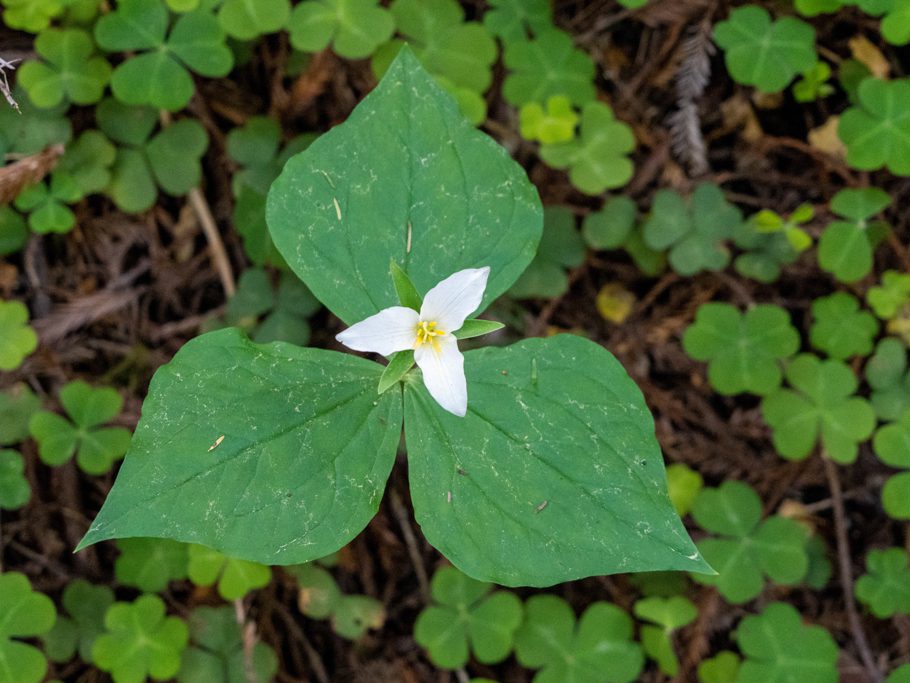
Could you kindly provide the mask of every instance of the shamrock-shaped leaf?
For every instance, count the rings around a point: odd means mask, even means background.
[[[116,683],[140,683],[148,676],[158,680],[166,680],[176,675],[180,667],[182,654],[188,643],[188,631],[186,623],[177,617],[165,617],[165,603],[158,596],[146,594],[141,596],[133,603],[116,603],[109,608],[105,617],[105,632],[97,637],[92,647],[92,658],[96,667],[111,674]]]
[[[910,300],[910,274],[902,273],[888,269],[882,276],[881,285],[870,288],[867,293],[867,302],[879,318],[888,320],[894,318]]]
[[[92,662],[91,650],[96,638],[104,631],[104,620],[107,610],[114,602],[114,592],[107,586],[96,586],[82,579],[75,579],[67,584],[62,597],[62,602],[68,616],[59,615],[54,628],[43,638],[48,654],[53,661],[62,662],[68,661],[77,649],[81,659],[88,664]]]
[[[796,521],[779,516],[771,516],[761,522],[761,501],[755,491],[744,483],[728,480],[719,487],[704,489],[694,503],[692,515],[701,527],[724,537],[718,538],[707,538],[698,543],[699,550],[719,574],[713,576],[693,574],[692,578],[701,583],[715,586],[725,599],[734,604],[744,603],[762,593],[764,575],[778,584],[791,585],[800,581],[806,576],[809,561],[806,549],[807,535],[805,528]]]
[[[168,10],[159,0],[120,0],[116,10],[100,18],[95,27],[95,38],[99,46],[108,52],[137,51],[137,55],[127,59],[114,70],[111,80],[111,87],[118,100],[126,104],[139,105],[146,104],[176,112],[186,106],[194,92],[194,84],[188,68],[206,77],[224,77],[233,67],[233,56],[226,44],[224,32],[213,14],[203,9],[179,16],[168,35]]]
[[[307,52],[319,52],[331,44],[334,51],[340,56],[352,59],[358,59],[370,56],[378,46],[390,38],[395,28],[395,22],[389,11],[378,5],[378,0],[307,0],[295,6],[288,23],[291,43],[296,49]]]
[[[873,439],[873,449],[881,461],[893,467],[910,469],[910,410],[906,410],[897,421],[880,428]],[[882,502],[887,514],[896,519],[910,519],[910,472],[904,472],[891,477],[885,484],[882,491]]]
[[[802,78],[793,85],[794,99],[799,102],[809,102],[829,96],[835,92],[835,88],[828,82],[832,74],[831,68],[826,62],[818,61],[803,73]]]
[[[484,26],[494,35],[498,36],[506,44],[528,39],[528,33],[539,34],[552,29],[552,10],[548,0],[489,0],[490,7],[483,17]]]
[[[910,614],[910,569],[907,551],[901,548],[894,547],[882,550],[871,550],[866,559],[867,574],[858,578],[855,585],[856,598],[867,606],[877,618],[887,618],[897,614]]]
[[[341,597],[333,612],[331,619],[332,629],[339,635],[350,640],[356,640],[362,637],[368,630],[381,628],[385,621],[385,609],[382,603],[371,597],[364,595],[346,595]]]
[[[779,360],[789,358],[798,350],[800,342],[798,331],[792,326],[788,312],[776,305],[760,304],[742,314],[732,305],[718,302],[710,302],[699,306],[694,323],[686,331],[683,337],[683,346],[689,356],[697,360],[708,362],[708,377],[711,384],[719,393],[730,395],[745,392],[766,395],[776,390],[780,385],[782,376]]]
[[[469,657],[469,646],[480,663],[495,663],[505,659],[511,651],[515,632],[521,622],[522,614],[521,602],[513,593],[500,591],[490,594],[491,585],[474,580],[452,567],[446,566],[437,571],[431,582],[431,591],[435,604],[424,609],[417,618],[414,633],[415,640],[428,651],[430,660],[440,668],[455,669],[465,665]]]
[[[889,478],[883,487],[881,496],[883,507],[888,516],[894,519],[905,520],[910,519],[910,472],[903,472]]]
[[[31,492],[28,481],[24,475],[24,462],[22,457],[16,450],[0,449],[0,509],[13,510],[20,508],[28,502]]]
[[[125,585],[136,587],[143,591],[152,593],[164,590],[170,582],[187,578],[188,552],[187,545],[167,539],[143,538],[127,538],[116,541],[120,554],[115,563],[115,573],[118,580]]]
[[[519,278],[509,291],[510,295],[516,298],[531,298],[535,297],[550,298],[564,294],[568,288],[568,278],[564,269],[576,267],[581,264],[585,256],[584,244],[575,225],[575,217],[567,207],[546,207],[544,213],[544,229],[537,255],[528,268]]]
[[[738,670],[741,660],[735,653],[725,650],[712,657],[704,660],[698,665],[697,672],[699,683],[729,683],[736,680]]]
[[[619,195],[609,199],[600,211],[594,212],[585,217],[582,228],[582,234],[586,243],[594,249],[615,249],[626,244],[634,228],[637,215],[637,207],[634,201],[625,196]]]
[[[672,632],[694,621],[698,614],[698,609],[690,600],[681,596],[665,597],[649,597],[637,601],[634,606],[634,612],[636,616],[655,625],[643,625],[640,632],[641,642],[645,653],[657,663],[661,671],[669,676],[675,676],[679,669],[679,661],[676,655],[672,641]]]
[[[595,68],[591,58],[584,52],[575,48],[570,35],[554,28],[540,33],[533,40],[521,40],[506,44],[503,59],[505,65],[510,71],[503,84],[503,96],[511,105],[520,106],[532,102],[545,103],[551,96],[560,95],[567,97],[573,104],[581,106],[592,102],[595,98],[594,76]]]
[[[117,416],[122,408],[123,400],[119,393],[112,388],[93,388],[83,381],[79,380],[67,384],[60,390],[59,399],[71,421],[53,412],[41,411],[32,417],[29,424],[30,434],[38,441],[40,459],[47,464],[56,466],[65,463],[75,454],[77,463],[82,470],[90,474],[101,474],[109,471],[114,462],[122,457],[128,448],[130,440],[130,431],[122,427],[106,428],[100,426]]]
[[[117,149],[104,134],[96,130],[87,130],[67,147],[57,166],[56,171],[67,175],[78,190],[81,196],[101,192],[111,181],[111,167],[116,159]]]
[[[683,275],[692,275],[703,270],[720,270],[729,262],[729,252],[723,242],[732,236],[736,227],[743,220],[739,209],[727,201],[720,187],[707,183],[700,183],[690,198],[686,199],[671,190],[661,190],[654,197],[651,213],[643,226],[643,237],[649,247],[660,250],[670,248],[669,261],[674,270]]]
[[[22,65],[18,72],[18,81],[27,91],[32,102],[37,106],[43,108],[55,107],[65,100],[77,104],[92,104],[99,101],[111,75],[111,67],[103,57],[94,55],[94,46],[88,33],[79,29],[46,29],[35,39],[35,50],[45,61],[30,61]]]
[[[30,212],[28,220],[29,227],[35,232],[41,234],[52,233],[66,233],[75,226],[75,214],[64,204],[74,202],[81,198],[82,193],[76,181],[68,174],[54,171],[49,184],[40,182],[23,190],[14,201],[14,206],[21,211]]]
[[[219,9],[217,17],[220,25],[228,35],[239,40],[251,40],[261,35],[275,32],[280,30],[286,26],[291,12],[291,5],[290,0],[225,0]]]
[[[522,106],[520,110],[520,134],[527,140],[538,141],[544,144],[554,144],[572,140],[579,117],[566,96],[560,95],[555,95],[548,98],[545,107],[536,102],[531,102]]]
[[[552,595],[535,595],[525,603],[525,618],[515,635],[515,648],[518,661],[525,667],[542,669],[533,679],[534,683],[557,683],[565,680],[580,683],[626,683],[636,680],[643,667],[643,655],[638,645],[632,641],[632,622],[626,613],[617,606],[604,602],[595,602],[586,609],[577,623],[571,608],[564,599]]]
[[[764,209],[749,217],[749,221],[757,232],[765,234],[782,234],[798,254],[812,245],[812,238],[806,230],[801,226],[811,220],[814,215],[814,210],[811,204],[803,203],[787,216],[780,215],[768,209]]]
[[[0,107],[0,152],[6,154],[13,153],[28,155],[39,153],[49,146],[68,142],[72,135],[72,124],[64,114],[68,106],[63,104],[50,109],[40,109],[35,106],[20,87],[13,91],[14,97],[20,106],[21,113],[8,106]]]
[[[682,517],[688,513],[697,497],[703,488],[704,482],[700,474],[683,463],[673,463],[667,467],[668,491],[671,501],[678,514]]]
[[[817,59],[814,47],[815,31],[809,24],[792,17],[785,17],[773,22],[767,11],[756,5],[748,5],[733,10],[727,20],[716,24],[714,32],[714,41],[725,51],[725,63],[732,77],[739,83],[756,86],[760,91],[770,93],[781,91],[795,76],[811,68]]]
[[[809,353],[795,358],[786,368],[785,375],[790,385],[797,390],[781,389],[762,400],[762,414],[772,428],[775,447],[783,457],[796,460],[807,457],[819,438],[825,453],[838,463],[849,463],[855,460],[859,442],[870,437],[875,426],[875,413],[866,400],[853,395],[857,388],[857,380],[851,369],[840,361],[833,359],[822,361]]]
[[[737,223],[732,234],[734,244],[745,252],[737,256],[734,262],[735,269],[742,275],[763,283],[772,283],[779,277],[782,266],[792,264],[800,254],[785,231],[761,232],[753,219]]]
[[[210,586],[216,583],[219,594],[226,600],[235,600],[243,597],[252,590],[263,587],[268,584],[271,578],[271,571],[269,567],[256,563],[227,556],[215,550],[199,545],[190,545],[189,550],[189,563],[186,571],[191,581],[198,586]]]
[[[37,33],[47,28],[51,21],[62,13],[66,3],[56,0],[3,0],[2,4],[6,7],[3,13],[4,23],[11,28]]]
[[[311,563],[286,567],[287,571],[296,577],[299,585],[298,600],[298,607],[303,614],[314,619],[328,619],[335,611],[343,596],[337,584],[331,574],[323,568]]]
[[[847,147],[847,160],[850,165],[860,170],[875,170],[886,166],[895,175],[910,175],[910,79],[885,81],[874,78],[867,78],[859,84],[857,103],[842,114],[839,121],[838,134]]]
[[[872,351],[874,338],[878,331],[878,323],[873,315],[865,311],[860,311],[858,299],[845,292],[836,292],[831,295],[814,300],[811,308],[814,321],[810,330],[810,339],[813,346],[826,352],[830,357],[842,360],[857,355],[867,355]]]
[[[910,2],[907,0],[888,0],[887,9],[881,21],[881,32],[886,41],[895,45],[906,45],[910,40]]]
[[[247,671],[246,656],[242,632],[233,608],[228,605],[218,608],[200,607],[193,610],[188,619],[189,634],[192,644],[184,651],[177,679],[180,683],[238,683],[249,680],[272,681],[278,669],[278,659],[273,649],[260,641],[254,642],[250,655],[251,671]]]
[[[839,648],[828,632],[822,627],[805,625],[796,609],[789,604],[777,602],[768,605],[760,615],[746,616],[736,629],[736,640],[745,658],[738,670],[736,683],[753,683],[757,681],[811,681],[815,683],[835,683],[838,679],[837,661]],[[800,647],[794,649],[794,643],[798,643]]]
[[[0,573],[0,670],[4,675],[3,680],[18,683],[37,683],[43,679],[47,668],[45,656],[37,649],[18,640],[43,634],[51,629],[56,619],[56,611],[53,603],[47,596],[33,591],[28,580],[22,573]]]
[[[31,417],[41,406],[41,401],[25,383],[17,383],[5,390],[0,392],[0,445],[8,445],[17,443],[29,437],[28,424]]]
[[[28,310],[23,303],[16,301],[6,301],[0,300],[0,370],[8,371],[18,368],[25,357],[32,353],[37,347],[37,336],[32,328],[28,324],[29,317]]]
[[[24,247],[29,235],[29,230],[25,220],[22,215],[8,206],[2,206],[0,209],[0,256],[3,256],[15,253]]]
[[[854,282],[866,276],[872,268],[873,246],[889,227],[882,221],[875,222],[868,220],[886,208],[891,202],[890,196],[879,188],[843,189],[835,195],[831,203],[831,210],[847,219],[831,222],[819,240],[818,251],[819,265],[843,282]]]
[[[627,183],[632,174],[633,166],[627,155],[635,148],[635,140],[631,130],[626,124],[616,119],[611,108],[602,102],[597,101],[586,104],[582,111],[580,138],[568,142],[541,146],[540,156],[550,166],[560,169],[568,168],[571,183],[582,192],[593,195],[599,194],[606,189],[619,187]]]

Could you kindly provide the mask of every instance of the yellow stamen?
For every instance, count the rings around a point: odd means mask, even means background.
[[[436,321],[420,321],[416,328],[416,337],[414,345],[414,350],[426,343],[432,344],[433,348],[438,352],[440,351],[440,345],[436,338],[445,335],[445,331],[438,329]]]

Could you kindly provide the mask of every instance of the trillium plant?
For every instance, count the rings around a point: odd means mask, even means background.
[[[339,125],[289,161],[269,192],[267,210],[270,235],[290,268],[347,328],[336,339],[366,356],[281,343],[257,344],[232,327],[191,339],[153,378],[132,443],[110,494],[79,547],[112,538],[159,537],[206,545],[234,557],[269,564],[299,564],[330,554],[354,538],[375,515],[399,449],[406,450],[413,512],[428,541],[470,577],[507,585],[543,586],[596,574],[662,570],[711,571],[688,536],[668,498],[665,470],[650,414],[636,385],[607,349],[581,337],[565,335],[460,351],[459,340],[497,330],[499,323],[474,318],[515,282],[535,256],[542,229],[542,210],[535,189],[506,151],[463,119],[456,104],[404,46],[376,89]]]

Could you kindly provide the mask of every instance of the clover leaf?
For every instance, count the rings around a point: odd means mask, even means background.
[[[870,402],[879,419],[885,421],[896,421],[910,406],[910,373],[907,369],[907,351],[903,343],[896,338],[890,337],[881,340],[877,345],[874,353],[867,363],[865,369],[866,380],[871,388]]]
[[[814,47],[815,31],[809,24],[793,17],[785,17],[773,22],[767,11],[755,4],[734,9],[727,20],[716,24],[714,32],[714,40],[725,52],[725,61],[727,68],[734,80],[745,85],[753,85],[762,92],[772,93],[781,91],[797,74],[805,72],[813,66],[817,59]]]
[[[720,270],[729,262],[729,252],[723,242],[732,236],[736,227],[743,219],[738,208],[728,202],[719,186],[707,183],[700,183],[688,200],[670,190],[661,190],[654,197],[650,214],[643,226],[643,236],[647,245],[653,249],[660,250],[670,248],[669,261],[674,270],[683,275],[692,275],[703,270]]]
[[[93,104],[100,100],[111,75],[111,67],[103,57],[94,55],[94,46],[89,34],[80,29],[46,29],[35,39],[35,50],[44,61],[29,61],[22,65],[18,72],[18,81],[25,89],[34,105],[43,108],[52,108],[65,101],[80,105]]]
[[[882,427],[876,432],[873,441],[873,449],[880,460],[891,467],[910,469],[910,411],[906,410],[897,421]],[[894,519],[910,519],[910,472],[903,472],[890,478],[885,484],[882,490],[882,503],[887,514]]]
[[[116,146],[111,143],[104,134],[96,130],[87,130],[67,147],[54,172],[66,174],[81,196],[99,192],[108,186],[111,180],[111,168],[116,158],[117,152]]]
[[[586,243],[594,249],[614,249],[622,246],[626,243],[634,228],[637,215],[637,207],[634,201],[621,195],[610,198],[599,211],[588,214],[583,221],[582,234]]]
[[[40,411],[30,419],[29,430],[38,443],[40,460],[50,465],[62,465],[75,455],[78,466],[88,474],[101,474],[109,471],[115,461],[123,457],[129,445],[131,435],[129,430],[121,427],[100,427],[117,416],[122,408],[123,400],[119,393],[112,388],[92,388],[82,380],[67,383],[60,391],[59,400],[72,421],[52,412]]]
[[[0,509],[13,510],[23,507],[29,501],[31,490],[28,481],[24,475],[24,461],[20,453],[14,450],[0,449]]]
[[[483,21],[484,25],[490,33],[499,37],[503,42],[507,44],[527,39],[529,34],[539,34],[552,29],[552,10],[548,0],[489,0],[490,9],[484,14]]]
[[[665,598],[655,596],[642,599],[636,602],[633,610],[636,616],[655,625],[642,625],[640,633],[643,651],[657,663],[661,671],[669,676],[675,676],[679,669],[679,661],[674,650],[672,635],[674,631],[691,623],[698,615],[698,609],[690,600],[681,596],[673,596]]]
[[[788,383],[797,390],[781,389],[765,397],[762,402],[762,412],[773,432],[773,442],[779,453],[787,459],[799,460],[807,457],[820,437],[825,454],[840,463],[850,463],[856,459],[858,443],[870,437],[875,427],[875,415],[873,409],[865,399],[854,396],[857,386],[857,379],[851,369],[839,360],[831,359],[823,361],[810,354],[801,354],[787,366],[785,373]]]
[[[768,234],[783,234],[797,253],[801,252],[811,246],[812,239],[808,232],[801,226],[811,220],[814,215],[814,210],[812,205],[803,203],[786,217],[782,216],[771,210],[764,209],[749,217],[749,221],[758,232]]]
[[[897,614],[910,614],[910,569],[907,551],[901,548],[893,547],[882,550],[871,550],[866,557],[867,573],[856,580],[855,589],[857,599],[868,607],[876,617],[884,619]]]
[[[310,563],[285,568],[297,579],[299,587],[297,605],[303,614],[314,619],[327,619],[333,615],[343,596],[340,589],[331,574],[323,568]]]
[[[546,144],[553,144],[572,140],[579,117],[566,96],[560,95],[554,95],[547,99],[545,108],[537,102],[531,102],[522,106],[519,113],[520,127],[520,133],[526,140],[537,141]]]
[[[791,264],[797,259],[799,252],[794,246],[785,231],[764,232],[759,230],[754,219],[739,222],[735,227],[732,235],[735,245],[745,252],[735,257],[734,266],[738,273],[762,283],[770,283],[776,281],[780,274],[781,266]]]
[[[26,222],[22,215],[8,206],[2,206],[0,209],[0,256],[8,255],[17,252],[25,246],[29,235],[29,230]]]
[[[379,0],[307,0],[294,7],[288,22],[291,43],[296,49],[307,52],[319,52],[331,44],[334,51],[340,56],[352,59],[358,59],[370,56],[378,46],[390,38],[395,28],[395,22],[390,12],[377,4]]]
[[[291,11],[291,0],[225,0],[218,11],[217,19],[223,30],[230,36],[239,40],[251,40],[261,35],[277,32],[285,27],[289,19]]]
[[[549,166],[560,169],[569,169],[569,177],[571,184],[585,194],[596,195],[609,188],[615,188],[626,184],[632,175],[633,167],[627,156],[635,148],[635,140],[631,130],[626,124],[616,119],[611,108],[602,102],[596,101],[583,106],[580,137],[568,142],[540,146],[540,156]]]
[[[118,100],[129,105],[150,105],[175,112],[187,105],[195,90],[192,78],[187,68],[207,77],[223,77],[229,73],[233,65],[233,56],[226,44],[224,32],[215,17],[209,11],[199,10],[182,15],[177,19],[168,35],[168,10],[159,0],[121,0],[116,9],[99,19],[95,26],[95,39],[100,47],[108,52],[137,51],[136,55],[128,58],[115,69],[111,78],[111,87]]]
[[[252,590],[266,586],[272,577],[270,568],[261,564],[227,556],[210,548],[196,544],[189,546],[187,573],[191,581],[198,586],[211,586],[217,582],[218,593],[226,600],[235,600],[243,597]]]
[[[595,602],[586,609],[577,624],[572,609],[564,599],[552,595],[534,595],[525,603],[525,618],[515,635],[515,648],[518,661],[525,667],[543,669],[534,676],[533,683],[556,683],[560,681],[573,681],[577,683],[626,683],[636,680],[643,667],[642,649],[632,640],[632,622],[626,613],[615,605],[604,602]]]
[[[148,676],[158,680],[166,680],[176,675],[180,667],[181,657],[188,641],[188,627],[179,617],[165,617],[165,604],[158,596],[146,594],[141,596],[132,603],[117,602],[108,609],[105,618],[105,632],[97,637],[92,647],[92,658],[96,667],[111,674],[116,683],[140,683]]]
[[[682,517],[688,513],[703,488],[704,482],[702,476],[697,472],[683,463],[673,463],[666,468],[668,483],[668,490],[669,496],[678,514]]]
[[[910,683],[910,664],[904,664],[893,670],[888,676],[885,681],[885,683]]]
[[[796,11],[804,16],[813,17],[822,14],[835,12],[841,8],[848,0],[795,0],[794,4]]]
[[[382,603],[372,597],[364,595],[346,595],[341,597],[333,612],[331,619],[331,625],[336,634],[351,640],[356,640],[362,637],[368,630],[381,628],[385,621],[385,609]]]
[[[719,393],[730,395],[745,392],[766,395],[779,388],[782,377],[779,361],[790,357],[798,350],[800,342],[798,332],[792,325],[787,311],[775,305],[761,304],[742,314],[732,305],[718,302],[701,304],[696,314],[695,322],[684,332],[683,345],[686,353],[695,360],[708,361],[708,380]]]
[[[860,83],[857,94],[858,102],[842,114],[839,121],[838,134],[847,147],[847,162],[853,167],[860,170],[875,170],[886,166],[895,175],[910,175],[910,79],[885,81],[874,78],[866,78]]]
[[[45,644],[45,651],[52,660],[58,662],[68,662],[77,650],[81,659],[88,664],[92,662],[91,649],[96,639],[104,630],[104,618],[108,609],[114,602],[114,592],[107,586],[96,586],[82,579],[74,579],[67,584],[62,594],[62,604],[69,616],[59,615],[53,629],[42,638]]]
[[[36,349],[38,340],[34,330],[28,325],[29,315],[28,310],[23,303],[14,300],[10,301],[0,300],[0,370],[8,371],[18,368],[26,357]]]
[[[835,92],[835,88],[828,82],[832,74],[831,68],[826,62],[818,61],[802,73],[802,78],[793,85],[794,99],[799,102],[811,102],[829,96]]]
[[[40,109],[35,106],[19,86],[13,92],[14,97],[20,105],[21,113],[8,106],[0,107],[0,152],[5,154],[14,153],[24,155],[37,154],[51,145],[67,143],[72,136],[72,124],[65,114],[67,106],[63,104],[50,109]]]
[[[579,266],[585,258],[585,248],[575,224],[574,216],[568,207],[545,207],[544,214],[544,229],[536,257],[510,289],[509,294],[515,298],[552,298],[560,296],[568,290],[568,279],[565,269]]]
[[[159,592],[165,589],[170,582],[187,578],[188,550],[186,544],[167,539],[149,538],[128,538],[118,540],[117,544],[120,554],[115,562],[115,575],[122,584],[135,587],[146,592]]]
[[[795,608],[785,603],[776,602],[768,605],[760,615],[747,616],[738,625],[735,636],[740,649],[745,657],[738,670],[736,683],[752,683],[756,681],[812,681],[816,683],[836,683],[838,676],[837,664],[838,650],[836,642],[823,627],[803,624],[801,617]],[[798,642],[798,649],[792,646]]]
[[[503,60],[509,71],[503,84],[503,96],[511,105],[520,106],[532,102],[541,103],[556,95],[566,96],[573,104],[581,106],[592,102],[595,98],[594,76],[595,68],[589,55],[575,48],[570,35],[554,28],[540,33],[533,39],[506,43]]]
[[[887,42],[896,45],[906,45],[910,40],[910,2],[907,0],[890,0],[888,4],[888,8],[882,19],[880,28],[882,35]]]
[[[29,434],[28,423],[31,417],[41,406],[41,401],[25,383],[20,382],[9,387],[4,391],[0,391],[0,445],[8,445],[17,443],[27,438]]]
[[[818,261],[822,269],[831,273],[842,282],[854,282],[863,278],[871,271],[874,245],[889,228],[883,221],[869,221],[871,217],[885,209],[891,202],[890,196],[879,188],[843,189],[835,195],[831,203],[831,210],[847,219],[831,222],[820,237],[818,248]]]
[[[426,607],[417,618],[414,629],[415,640],[428,651],[429,658],[438,667],[455,670],[468,662],[470,647],[478,661],[488,664],[496,663],[506,658],[512,650],[515,632],[522,620],[521,602],[513,593],[500,591],[490,594],[491,584],[476,581],[449,565],[436,571],[431,583],[431,594],[436,604]]]
[[[196,683],[203,680],[209,683],[230,683],[249,680],[262,681],[272,681],[278,669],[278,659],[272,648],[258,640],[253,644],[249,657],[251,670],[247,672],[246,653],[242,631],[233,608],[229,606],[217,607],[199,607],[193,610],[188,619],[189,634],[192,644],[184,651],[177,679],[180,683]]]
[[[889,270],[882,274],[881,285],[872,287],[867,291],[867,303],[879,318],[888,320],[897,316],[899,312],[910,300],[910,274],[901,273],[897,271]]]
[[[724,650],[715,655],[714,657],[702,660],[697,667],[698,683],[730,683],[736,679],[741,660],[735,653]]]
[[[828,296],[818,298],[813,301],[811,308],[814,321],[810,330],[810,341],[815,348],[825,351],[830,357],[843,360],[856,355],[866,356],[872,351],[874,338],[878,332],[878,322],[872,314],[859,310],[859,300],[845,292],[836,292]]]
[[[49,184],[40,182],[21,191],[14,201],[14,206],[21,211],[30,212],[28,219],[29,227],[35,232],[40,234],[69,232],[75,225],[75,214],[65,205],[81,199],[82,193],[78,185],[69,174],[54,171]]]
[[[63,4],[58,0],[1,0],[5,8],[3,15],[4,23],[11,28],[37,33],[47,28],[53,19],[59,16],[63,10]]]
[[[53,603],[47,596],[33,591],[27,578],[21,572],[0,573],[0,671],[5,673],[4,680],[17,683],[37,683],[43,679],[47,668],[47,662],[42,652],[18,639],[41,635],[49,631],[56,621],[56,611]]]
[[[692,578],[700,583],[715,586],[724,598],[733,604],[741,604],[759,595],[763,588],[765,575],[777,584],[792,585],[804,579],[808,570],[807,533],[804,527],[794,520],[776,515],[761,521],[761,500],[751,487],[741,482],[729,480],[717,488],[704,488],[693,505],[692,514],[699,526],[722,537],[705,538],[697,544],[700,552],[719,574],[715,575],[692,574]]]

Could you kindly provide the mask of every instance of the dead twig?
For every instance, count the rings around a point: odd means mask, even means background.
[[[199,219],[200,225],[208,243],[212,260],[220,279],[227,298],[231,298],[236,291],[236,284],[228,256],[210,208],[200,189],[197,187],[190,190],[188,196],[191,204]]]
[[[20,108],[12,94],[7,75],[7,71],[14,71],[16,67],[16,63],[21,60],[15,59],[8,61],[0,58],[0,90],[6,100],[17,112],[21,114]]]
[[[392,510],[401,529],[415,572],[423,599],[427,604],[430,600],[430,593],[428,577],[417,544],[416,538],[411,527],[407,512],[397,491],[391,488],[390,497]]]

